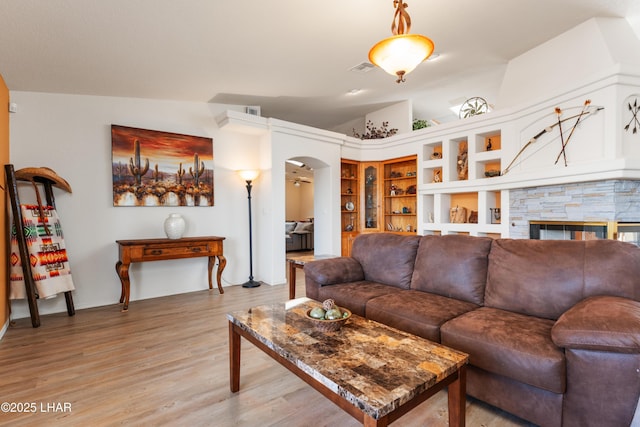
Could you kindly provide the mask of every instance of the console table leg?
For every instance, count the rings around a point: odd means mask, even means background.
[[[209,290],[213,289],[212,280],[212,272],[215,265],[215,256],[209,256],[208,259],[208,278]]]
[[[130,281],[128,272],[129,264],[125,264],[120,261],[116,265],[116,270],[121,281],[121,285],[122,287],[121,292],[120,303],[124,303],[122,310],[123,312],[128,310],[129,301],[130,297]]]
[[[217,271],[217,284],[220,294],[223,294],[224,292],[221,282],[222,278],[222,274],[227,262],[225,257],[223,255],[219,255],[217,256],[219,264]]]

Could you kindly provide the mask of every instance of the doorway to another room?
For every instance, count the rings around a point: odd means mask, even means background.
[[[293,158],[285,161],[285,244],[287,255],[312,255],[315,246],[314,202],[314,168],[308,164],[309,159]]]

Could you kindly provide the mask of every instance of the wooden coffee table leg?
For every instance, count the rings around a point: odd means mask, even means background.
[[[289,299],[293,299],[295,298],[296,276],[296,265],[294,261],[290,260],[289,261]]]
[[[239,391],[240,375],[240,359],[241,341],[241,337],[235,329],[237,327],[231,322],[229,322],[229,346],[230,380],[230,388],[231,392],[235,392]]]
[[[366,427],[386,427],[388,426],[388,422],[387,417],[383,417],[383,418],[377,420],[366,414],[364,416],[363,422],[363,426]]]
[[[449,422],[449,426],[461,427],[465,427],[466,399],[466,365],[460,368],[458,372],[458,378],[448,386],[448,402]]]

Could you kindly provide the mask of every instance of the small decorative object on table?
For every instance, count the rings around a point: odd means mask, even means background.
[[[164,224],[164,230],[166,234],[169,239],[180,239],[185,231],[186,224],[184,218],[180,214],[172,213],[165,219]]]
[[[338,307],[335,303],[333,299],[327,299],[322,303],[322,307],[317,307],[310,309],[306,312],[306,317],[312,321],[316,329],[326,332],[334,332],[339,330],[351,316],[351,312],[347,309]]]

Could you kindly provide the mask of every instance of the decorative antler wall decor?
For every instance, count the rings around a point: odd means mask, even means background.
[[[519,151],[506,168],[502,171],[502,175],[505,175],[509,171],[516,161],[523,153],[530,146],[538,140],[543,135],[552,132],[555,127],[559,128],[561,135],[562,147],[555,163],[557,163],[561,155],[565,155],[565,166],[567,166],[565,148],[571,138],[576,127],[587,118],[594,115],[605,107],[590,106],[591,102],[590,100],[586,100],[580,113],[561,119],[562,110],[559,107],[554,110],[558,117],[557,122],[547,126],[530,139]],[[564,140],[562,124],[575,118],[576,120],[566,140]]]

